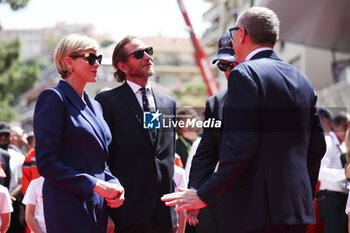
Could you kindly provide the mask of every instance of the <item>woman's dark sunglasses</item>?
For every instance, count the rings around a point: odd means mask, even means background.
[[[87,62],[88,60],[89,65],[94,65],[96,60],[97,60],[100,65],[102,61],[102,55],[97,56],[96,54],[92,53],[86,53],[84,54],[79,54],[71,55],[68,57],[75,58],[86,58]]]
[[[219,69],[220,70],[224,72],[226,72],[229,66],[232,70],[237,64],[237,62],[229,63],[225,63],[219,62],[218,61],[217,66]]]
[[[135,55],[133,56],[137,59],[142,59],[144,55],[145,51],[149,56],[152,56],[153,54],[153,47],[147,47],[147,48],[139,50],[137,50],[133,52],[126,56],[124,60],[127,60],[131,55]]]

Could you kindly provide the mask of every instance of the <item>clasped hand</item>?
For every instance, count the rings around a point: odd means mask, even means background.
[[[123,187],[119,185],[114,183],[110,183],[100,180],[98,180],[93,190],[94,191],[101,196],[104,197],[106,201],[108,206],[114,208],[118,207],[122,205],[125,199],[124,194],[124,189]]]

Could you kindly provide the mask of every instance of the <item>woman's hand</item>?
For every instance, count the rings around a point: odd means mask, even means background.
[[[106,200],[109,199],[111,200],[119,198],[122,195],[124,200],[124,188],[121,186],[117,184],[111,183],[106,182],[102,180],[98,180],[93,190],[94,191],[98,194],[106,199]]]
[[[125,199],[124,194],[124,190],[121,195],[113,199],[105,199],[107,203],[108,206],[112,208],[116,208],[122,205]]]

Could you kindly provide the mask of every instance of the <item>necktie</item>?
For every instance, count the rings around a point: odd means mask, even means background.
[[[142,94],[142,98],[143,110],[145,112],[149,112],[150,110],[149,103],[146,93],[146,88],[142,87],[143,88],[140,88]],[[156,133],[155,129],[150,129],[150,130],[152,137],[153,143],[157,142],[156,141]]]
[[[146,93],[146,88],[142,87],[143,88],[140,88],[142,95],[142,101],[143,107],[143,111],[150,111],[149,107],[149,103]]]

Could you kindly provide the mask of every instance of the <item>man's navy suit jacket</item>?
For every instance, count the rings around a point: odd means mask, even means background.
[[[315,220],[313,202],[312,187],[309,176],[318,169],[326,148],[322,129],[316,109],[316,103],[317,97],[311,84],[306,77],[292,66],[280,60],[273,51],[258,52],[251,60],[242,62],[231,71],[228,82],[228,94],[224,109],[224,125],[219,168],[198,191],[199,197],[210,206],[217,206],[219,232],[246,232],[274,225],[307,224],[313,224]]]
[[[121,207],[110,209],[110,216],[115,221],[116,227],[121,226],[129,226],[144,223],[155,216],[158,221],[165,226],[175,227],[177,223],[177,218],[173,208],[168,207],[160,200],[161,196],[174,191],[175,185],[173,181],[174,167],[175,137],[175,131],[174,127],[166,129],[162,127],[156,131],[157,139],[156,143],[153,143],[151,134],[149,130],[143,128],[143,111],[134,93],[128,84],[125,83],[119,87],[96,95],[96,99],[102,106],[105,119],[109,126],[112,133],[112,142],[110,148],[110,157],[108,164],[113,174],[118,177],[125,190],[125,201]],[[156,106],[162,116],[170,116],[169,120],[174,120],[176,112],[176,105],[174,99],[156,90],[152,90]]]

